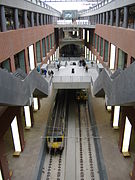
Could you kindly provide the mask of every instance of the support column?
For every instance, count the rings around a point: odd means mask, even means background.
[[[105,24],[105,13],[103,13],[103,24]]]
[[[28,59],[28,50],[26,46],[25,51],[25,56],[24,54],[25,58],[25,65],[26,73],[28,74],[30,70]]]
[[[100,15],[100,24],[102,24],[102,12]]]
[[[113,11],[110,11],[110,25],[113,26]]]
[[[39,15],[40,14],[36,13],[36,25],[39,26]]]
[[[6,25],[5,11],[5,9],[3,5],[1,6],[0,6],[1,20],[1,28],[2,32],[6,31],[7,30]]]
[[[35,13],[31,12],[31,26],[34,27],[34,14]]]
[[[119,27],[120,19],[120,10],[118,9],[116,9],[116,27]]]
[[[14,55],[10,56],[10,62],[11,68],[11,72],[15,72],[16,69],[15,68],[14,56],[12,56]]]
[[[125,126],[126,116],[124,112],[124,108],[122,108],[121,115],[120,129],[119,142],[119,144],[118,144],[120,152],[122,152],[122,147],[124,134],[124,130]]]
[[[24,27],[27,28],[28,27],[27,16],[27,11],[25,9],[24,14]]]
[[[19,24],[18,13],[18,9],[16,8],[15,7],[14,12],[15,24],[15,29],[18,29],[19,28]]]
[[[4,180],[9,180],[7,179],[11,180],[11,178],[9,172],[8,163],[6,155],[4,141],[2,137],[0,139],[0,166],[3,180],[6,179]]]
[[[110,12],[106,12],[106,25],[110,24],[109,23],[109,14],[108,13]]]
[[[40,14],[40,20],[42,26],[43,24],[43,14]]]
[[[20,141],[21,147],[21,151],[23,151],[25,146],[24,135],[22,122],[21,109],[21,107],[18,107],[17,114],[17,121],[19,133]]]
[[[124,18],[123,27],[126,28],[128,27],[128,7],[126,7],[128,6],[124,7]]]

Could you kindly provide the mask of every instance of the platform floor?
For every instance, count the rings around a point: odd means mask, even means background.
[[[105,110],[105,106],[104,105],[105,103],[103,98],[97,98],[93,97],[92,100],[95,116],[96,121],[99,133],[102,149],[104,159],[106,167],[108,178],[108,180],[130,180],[130,176],[129,175],[130,171],[132,171],[133,161],[134,157],[128,158],[124,158],[122,154],[119,152],[118,145],[118,131],[112,129],[110,125],[110,113]],[[51,106],[52,101],[52,97],[48,97],[41,100],[41,109],[38,111],[34,113],[35,122],[34,126],[31,130],[27,131],[25,129],[25,142],[26,142],[24,151],[21,154],[19,158],[16,158],[12,156],[13,152],[13,148],[9,147],[10,141],[9,143],[10,139],[7,139],[5,142],[7,148],[7,152],[6,152],[8,159],[9,163],[9,167],[13,172],[12,179],[15,180],[33,180],[33,176],[37,160],[41,145],[43,139],[40,137],[43,135],[48,115],[49,110]]]

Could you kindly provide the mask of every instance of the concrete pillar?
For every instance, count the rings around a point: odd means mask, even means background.
[[[109,23],[109,14],[108,13],[110,12],[106,12],[106,25],[110,24]]]
[[[40,14],[36,13],[36,25],[39,26],[39,15]]]
[[[2,176],[3,180],[5,179],[6,180],[11,180],[11,178],[9,174],[8,162],[7,159],[6,155],[4,141],[2,136],[0,139],[0,167],[2,172]]]
[[[24,14],[24,27],[27,28],[28,27],[27,16],[27,11],[25,9]]]
[[[105,13],[103,13],[103,19],[102,23],[105,24]]]
[[[116,9],[116,27],[119,27],[120,19],[120,10],[118,9]]]
[[[114,15],[113,11],[110,11],[110,25],[113,26],[113,13]]]
[[[123,27],[126,28],[128,27],[128,7],[126,7],[128,6],[124,7],[124,18]]]
[[[34,27],[34,14],[35,13],[31,12],[31,26]]]
[[[100,24],[102,24],[102,12],[100,15]]]
[[[41,25],[43,25],[43,13],[42,15],[41,13],[40,18]]]
[[[124,108],[122,108],[121,115],[120,127],[119,134],[120,132],[119,139],[119,144],[118,144],[120,152],[122,152],[122,148],[124,133],[124,132],[126,117],[124,112]]]
[[[5,11],[5,10],[4,6],[0,6],[1,20],[1,28],[2,32],[6,31],[7,30],[6,25]]]
[[[22,107],[18,107],[17,114],[17,120],[19,132],[20,141],[21,145],[21,150],[23,151],[25,146],[24,135],[22,121],[21,108]]]
[[[14,9],[14,13],[15,25],[15,29],[18,29],[19,28],[19,24],[18,13],[18,9],[16,8]]]
[[[100,14],[98,14],[98,25],[100,22]]]
[[[43,15],[44,19],[44,26],[46,23],[46,15],[45,14]]]

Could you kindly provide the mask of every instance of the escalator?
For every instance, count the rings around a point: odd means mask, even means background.
[[[21,69],[19,69],[14,73],[9,73],[2,69],[0,69],[0,105],[16,106],[20,106],[29,105],[31,97],[37,97],[42,98],[48,96],[49,92],[49,83],[42,75],[38,73],[36,69],[35,69],[28,74],[28,75],[24,73]]]
[[[135,63],[132,63],[129,67],[123,70],[119,70],[119,68],[114,74],[110,74],[106,69],[104,69],[100,72],[98,77],[94,83],[93,86],[93,94],[98,97],[104,96],[105,94],[106,101],[106,105],[116,105],[131,106],[135,104]]]

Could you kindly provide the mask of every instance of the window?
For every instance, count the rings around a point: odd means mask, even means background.
[[[45,51],[45,39],[46,38],[42,39],[42,45],[43,57],[45,57],[46,56]]]
[[[28,27],[31,27],[31,12],[27,11],[27,17]]]
[[[104,61],[107,62],[108,60],[108,41],[105,40],[105,52]]]
[[[50,49],[52,49],[52,35],[50,35]]]
[[[36,13],[34,13],[34,26],[37,26]]]
[[[14,9],[12,8],[5,7],[5,14],[6,22],[6,26],[7,30],[10,30],[14,29]]]
[[[36,42],[36,53],[37,63],[40,63],[41,61],[40,46],[40,41]]]
[[[46,41],[46,48],[48,54],[49,51],[49,38],[47,36]]]
[[[9,72],[11,72],[10,61],[9,57],[7,60],[3,61],[0,65],[1,68],[4,69],[5,69]]]
[[[120,9],[120,27],[123,27],[124,17],[124,9],[122,9],[124,8]]]
[[[127,66],[127,54],[120,49],[119,48],[118,55],[118,68],[122,69],[122,70],[126,68]]]
[[[103,58],[103,38],[101,38],[101,43],[100,50],[100,54]]]
[[[23,10],[18,10],[18,16],[19,24],[19,28],[24,28],[24,14]]]
[[[100,46],[100,37],[98,36],[97,49],[98,53],[99,52]]]
[[[25,65],[25,61],[24,50],[20,52],[15,55],[14,54],[15,67],[16,69],[20,68],[21,69],[25,72],[26,72]]]
[[[134,29],[135,29],[135,5],[131,7],[129,7],[128,20],[128,27]]]

